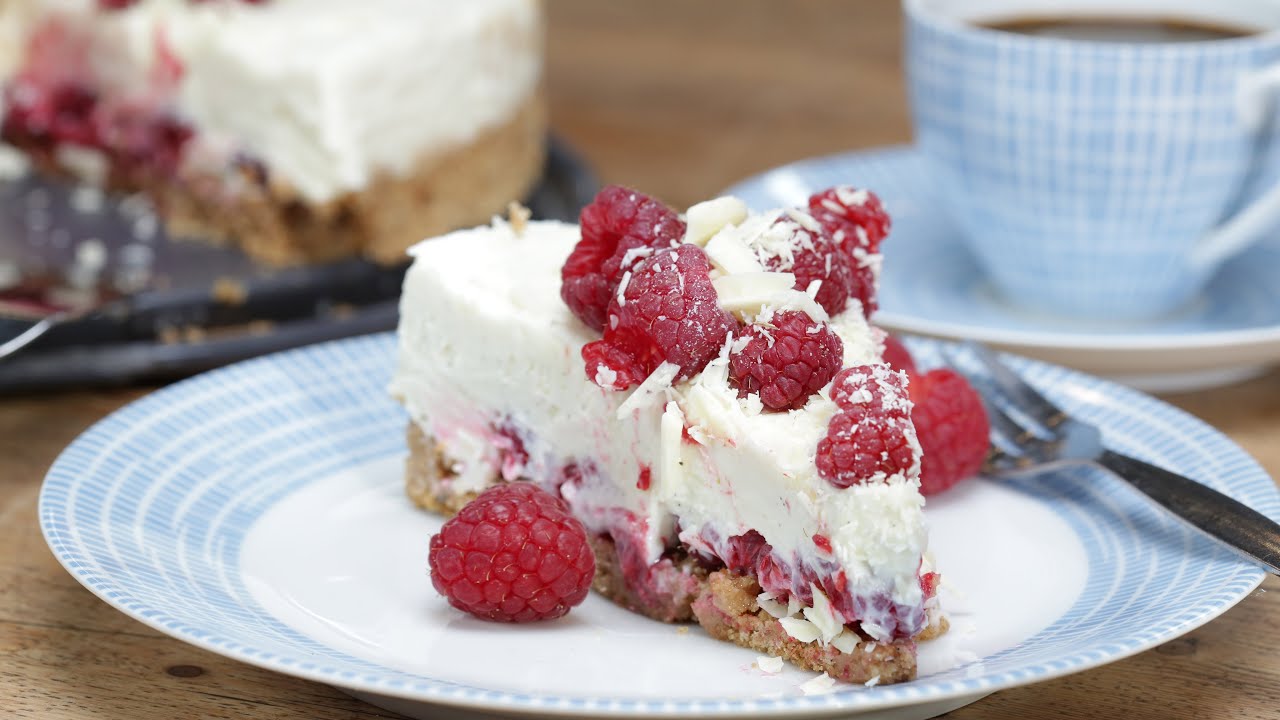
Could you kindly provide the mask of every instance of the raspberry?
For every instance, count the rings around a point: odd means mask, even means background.
[[[603,330],[608,307],[624,274],[656,249],[670,247],[682,243],[686,224],[669,208],[648,196],[620,186],[608,186],[600,191],[592,202],[581,211],[579,219],[581,238],[562,268],[561,297],[575,315],[595,331]]]
[[[461,509],[430,541],[429,560],[432,584],[456,608],[486,620],[502,622],[526,622],[560,617],[584,600],[594,577],[595,563],[583,525],[569,513],[566,503],[529,482],[516,482],[491,487]]]
[[[832,398],[841,409],[829,421],[827,433],[817,446],[816,464],[819,475],[840,489],[898,474],[908,474],[916,467],[917,457],[908,437],[911,429],[910,408],[902,376],[883,365],[851,367],[840,372],[833,381]]]
[[[831,398],[842,410],[849,410],[868,405],[874,405],[903,418],[909,417],[910,407],[905,401],[907,397],[907,378],[903,373],[894,371],[890,368],[863,365],[847,368],[839,372],[832,381]]]
[[[884,347],[883,358],[893,369],[904,372],[909,376],[914,377],[919,373],[909,351],[901,341],[892,335],[886,334],[884,340]]]
[[[842,251],[825,228],[815,232],[796,226],[789,258],[769,257],[764,264],[768,270],[794,273],[796,280],[795,289],[806,290],[815,281],[822,281],[814,300],[832,316],[838,315],[846,309],[849,299],[860,282],[856,276],[857,269],[849,256]],[[774,226],[791,224],[789,216],[784,213]]]
[[[890,219],[877,197],[868,191],[854,189],[847,186],[838,186],[813,195],[809,199],[810,213],[831,236],[848,260],[848,296],[857,298],[862,305],[864,317],[870,318],[877,308],[875,256],[883,239],[888,235]]]
[[[131,115],[123,113],[114,118],[111,127],[102,133],[112,144],[114,157],[120,169],[126,172],[143,173],[150,171],[166,174],[171,174],[177,171],[185,147],[194,134],[191,128],[181,121],[171,116],[148,114]]]
[[[738,389],[740,398],[752,393],[758,394],[765,408],[778,411],[800,408],[816,393],[829,382],[842,365],[843,347],[840,339],[827,324],[814,321],[804,312],[786,311],[775,314],[769,325],[752,324],[744,327],[737,334],[738,342],[745,338],[746,344],[730,356],[729,369],[730,380]]]
[[[739,573],[752,573],[772,551],[771,547],[760,533],[756,530],[752,529],[741,535],[730,537],[727,543],[723,560],[729,570]]]
[[[935,572],[926,572],[919,575],[920,586],[923,594],[926,599],[936,596],[941,579],[940,574]]]
[[[678,247],[661,250],[639,264],[620,291],[609,303],[604,339],[588,343],[582,350],[587,377],[604,387],[621,390],[641,382],[665,360],[680,367],[675,380],[685,379],[698,372],[718,353],[737,321],[719,306],[716,292],[711,282],[709,263],[701,248],[684,243]]]
[[[837,186],[812,195],[808,202],[810,213],[820,224],[835,236],[838,242],[850,242],[870,253],[878,253],[880,244],[889,232],[891,223],[890,218],[875,193],[846,186]]]
[[[989,422],[980,397],[963,376],[948,368],[939,368],[914,378],[910,386],[910,396],[914,404],[912,417],[923,453],[921,468],[921,490],[926,495],[936,494],[977,473],[983,464],[989,448]]]
[[[5,92],[6,110],[0,134],[6,142],[26,148],[48,150],[60,142],[95,148],[101,144],[100,134],[94,122],[94,112],[98,105],[98,96],[92,89],[73,83],[58,83],[46,85],[19,80]]]

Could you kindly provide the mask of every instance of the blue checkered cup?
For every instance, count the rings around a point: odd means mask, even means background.
[[[907,71],[917,145],[926,160],[941,203],[995,289],[1014,307],[1087,319],[1141,320],[1169,314],[1193,302],[1220,264],[1280,226],[1280,142],[1273,143],[1275,98],[1280,81],[1280,3],[1255,0],[1077,0],[904,0],[907,22]],[[1187,41],[1051,36],[997,29],[1003,19],[1073,16],[1098,21],[1108,18],[1175,17],[1250,31],[1221,39]]]

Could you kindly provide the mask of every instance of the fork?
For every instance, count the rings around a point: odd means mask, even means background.
[[[1023,380],[985,346],[971,342],[963,345],[986,371],[982,376],[963,368],[955,348],[947,347],[944,351],[951,367],[968,378],[982,397],[990,420],[993,445],[983,470],[988,476],[1003,477],[1033,475],[1068,466],[1089,465],[1103,468],[1197,530],[1222,543],[1251,560],[1262,564],[1271,574],[1280,575],[1280,525],[1247,506],[1199,482],[1108,448],[1098,427],[1068,414]]]

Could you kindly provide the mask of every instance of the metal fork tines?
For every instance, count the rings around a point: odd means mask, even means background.
[[[1071,416],[1018,376],[989,349],[977,343],[966,343],[962,349],[950,347],[943,349],[952,368],[966,376],[982,397],[990,420],[993,447],[984,471],[995,477],[1036,474],[1069,465],[1095,465],[1121,479],[1188,524],[1265,567],[1270,572],[1280,576],[1280,525],[1230,497],[1191,479],[1107,448],[1101,431],[1092,424]],[[982,373],[969,369],[965,358],[975,359]]]

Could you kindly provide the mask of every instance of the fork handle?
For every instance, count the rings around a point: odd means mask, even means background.
[[[1264,566],[1271,574],[1280,575],[1280,525],[1245,505],[1198,482],[1135,458],[1105,449],[1097,459],[1098,463],[1126,481],[1160,505],[1198,529]]]

